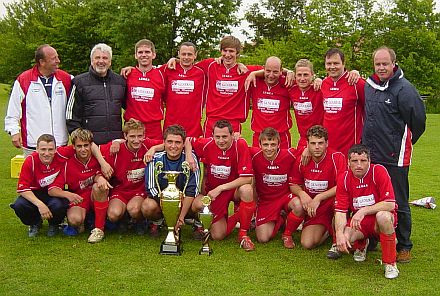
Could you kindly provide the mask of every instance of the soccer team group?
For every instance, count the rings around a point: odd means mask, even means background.
[[[409,262],[411,247],[411,218],[408,203],[409,194],[408,175],[412,146],[424,132],[426,116],[423,103],[415,88],[404,78],[392,49],[383,46],[373,53],[374,74],[366,81],[355,71],[345,70],[343,51],[333,48],[325,54],[326,79],[314,79],[313,64],[306,59],[299,60],[292,71],[283,68],[280,58],[269,56],[264,66],[246,66],[237,62],[241,47],[240,41],[231,35],[220,40],[221,58],[198,61],[196,46],[188,41],[179,46],[178,57],[159,67],[152,66],[157,53],[152,42],[143,38],[135,46],[136,66],[124,68],[119,75],[111,71],[112,49],[106,44],[98,44],[90,51],[91,65],[89,71],[74,77],[57,68],[60,62],[56,49],[44,44],[36,50],[34,67],[20,74],[13,86],[5,120],[5,129],[10,134],[13,145],[23,149],[26,156],[17,185],[19,196],[11,206],[22,222],[29,227],[28,236],[33,237],[39,233],[43,220],[49,220],[48,236],[55,236],[66,216],[68,224],[63,233],[74,235],[83,232],[88,212],[94,212],[94,222],[88,242],[95,243],[103,240],[105,224],[125,228],[128,220],[137,233],[158,237],[165,222],[160,207],[160,189],[167,188],[168,182],[163,173],[155,178],[156,162],[162,162],[164,171],[182,171],[182,162],[189,162],[191,169],[189,176],[179,174],[176,184],[183,194],[175,230],[192,223],[194,239],[203,239],[205,234],[196,214],[203,208],[202,197],[207,194],[211,199],[212,222],[209,235],[215,240],[222,240],[238,226],[238,243],[246,252],[256,249],[248,233],[254,223],[257,242],[264,243],[275,237],[280,230],[284,248],[294,249],[292,234],[302,224],[300,244],[308,250],[317,247],[331,237],[332,245],[326,256],[332,260],[352,251],[354,261],[365,261],[368,247],[380,242],[386,278],[395,278],[400,274],[395,261]],[[252,109],[251,128],[254,134],[251,147],[240,136],[242,123],[246,121],[251,105]],[[291,106],[296,119],[300,139],[295,148],[291,147]],[[207,117],[202,128],[201,122],[204,109]],[[228,211],[231,201],[235,205],[232,215]],[[198,160],[203,163],[203,173]]]

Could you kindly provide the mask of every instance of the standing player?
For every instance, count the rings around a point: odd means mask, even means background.
[[[166,111],[164,125],[164,130],[169,126],[173,124],[179,124],[185,129],[187,136],[194,137],[200,137],[203,133],[201,125],[201,120],[203,109],[204,97],[206,90],[205,73],[200,67],[194,66],[194,62],[197,56],[197,50],[195,45],[190,42],[183,42],[180,46],[178,51],[179,63],[177,63],[175,69],[171,69],[167,67],[162,67],[166,81],[166,93],[165,97]]]
[[[397,221],[395,197],[390,177],[383,165],[371,164],[369,149],[363,145],[355,145],[348,151],[349,165],[349,170],[338,179],[335,209],[335,223],[337,247],[339,251],[348,253],[351,248],[355,249],[354,260],[360,262],[365,261],[369,236],[379,237],[382,250],[382,261],[385,266],[385,278],[392,279],[398,277],[399,271],[396,265],[396,236],[394,229]],[[351,215],[347,221],[347,214]]]
[[[49,195],[54,196],[60,196],[72,200],[70,207],[67,212],[68,221],[70,225],[79,229],[83,229],[86,213],[93,207],[95,214],[95,227],[92,231],[88,239],[88,243],[96,243],[101,241],[104,237],[104,227],[108,204],[107,198],[110,185],[105,178],[101,175],[97,159],[92,155],[91,148],[93,140],[93,136],[90,131],[79,128],[71,133],[71,138],[75,151],[75,156],[69,159],[65,164],[63,169],[49,188]],[[69,191],[63,191],[66,184],[68,187]]]
[[[23,164],[17,186],[17,191],[20,195],[10,207],[14,210],[16,214],[25,225],[29,225],[28,237],[33,237],[37,236],[41,227],[42,220],[47,219],[49,223],[48,236],[54,236],[57,232],[59,225],[65,217],[69,202],[75,202],[79,200],[75,197],[68,197],[65,199],[60,196],[49,196],[47,190],[59,173],[63,165],[67,158],[73,155],[73,150],[69,147],[59,147],[57,150],[54,136],[47,134],[42,134],[37,141],[36,151],[29,155],[25,160]]]
[[[110,192],[108,211],[108,219],[112,222],[116,222],[123,218],[126,211],[136,223],[136,230],[138,234],[142,234],[144,230],[143,216],[141,210],[141,205],[145,198],[145,189],[144,174],[145,166],[143,160],[144,155],[151,146],[161,144],[163,141],[155,140],[145,139],[145,129],[143,124],[139,120],[131,119],[125,122],[123,129],[124,137],[126,141],[121,145],[119,150],[116,154],[112,154],[110,150],[112,142],[100,146],[101,151],[105,158],[111,165],[114,171],[113,178],[110,180],[113,188]]]
[[[360,143],[362,132],[364,117],[364,111],[365,99],[364,92],[365,80],[359,79],[356,84],[350,85],[346,74],[344,53],[338,49],[334,48],[327,51],[325,55],[325,65],[328,76],[323,81],[321,89],[323,95],[324,111],[323,125],[328,131],[328,143],[330,148],[342,152],[345,156],[352,144]]]
[[[212,199],[210,210],[214,214],[211,227],[211,234],[213,239],[218,240],[224,239],[232,230],[236,226],[237,219],[232,219],[228,219],[228,206],[231,201],[238,201],[239,205],[238,214],[234,214],[234,218],[238,215],[240,223],[240,227],[238,238],[241,247],[247,251],[254,251],[254,245],[247,233],[250,227],[253,214],[255,211],[255,202],[253,199],[253,191],[251,183],[253,174],[252,165],[247,144],[244,139],[234,140],[232,124],[225,120],[215,122],[213,134],[213,138],[200,138],[191,140],[194,150],[199,158],[203,159],[205,166],[205,185],[207,193]],[[193,212],[199,212],[203,207],[200,196],[194,200],[193,207]]]
[[[292,193],[300,198],[296,199],[295,206],[292,212],[294,216],[292,220],[295,224],[288,229],[295,230],[299,225],[304,217],[305,220],[301,235],[301,243],[304,248],[311,249],[323,243],[329,235],[333,235],[332,222],[334,214],[334,199],[336,192],[336,188],[337,176],[346,170],[346,162],[343,154],[328,148],[328,137],[327,130],[323,127],[318,125],[310,128],[307,133],[307,149],[311,155],[311,160],[304,166],[298,158],[294,168]]]
[[[307,146],[307,132],[309,128],[315,125],[321,125],[324,117],[323,99],[321,90],[316,90],[313,86],[313,75],[314,77],[313,65],[308,59],[300,59],[295,66],[295,79],[296,83],[289,91],[290,99],[292,103],[296,120],[296,122],[299,134],[299,140],[297,145],[297,149],[302,149]]]
[[[148,163],[145,175],[145,184],[148,197],[142,202],[142,212],[145,217],[153,222],[150,226],[150,234],[154,237],[159,235],[159,227],[163,222],[163,217],[160,205],[160,200],[159,191],[155,179],[155,164],[159,161],[163,163],[163,171],[182,171],[182,164],[185,160],[185,154],[184,149],[186,138],[186,132],[180,125],[172,125],[164,130],[164,147],[165,151],[155,153],[152,161]],[[179,174],[176,181],[176,185],[182,192],[186,182],[188,182],[182,203],[180,213],[175,226],[176,231],[184,224],[185,217],[191,208],[194,197],[198,195],[199,182],[200,176],[198,164],[195,170],[191,170],[189,180],[186,180],[185,174]],[[168,186],[168,181],[161,172],[158,177],[159,185],[162,190]],[[203,228],[193,229],[200,234],[203,230]],[[192,157],[197,161],[195,155]],[[175,221],[166,221],[168,223]]]
[[[280,149],[280,136],[276,129],[269,127],[263,130],[259,136],[260,145],[261,149],[254,147],[250,148],[252,156],[252,165],[254,170],[255,180],[255,187],[257,195],[256,227],[257,240],[263,243],[268,241],[275,236],[284,220],[281,214],[282,209],[288,214],[293,207],[293,196],[288,185],[292,185],[291,171],[296,159],[294,155],[294,149]],[[294,248],[294,244],[291,235],[287,236],[282,235],[283,245],[289,249]]]
[[[245,80],[250,72],[241,75],[239,67],[237,63],[237,59],[242,48],[240,41],[235,36],[226,36],[220,42],[220,47],[222,63],[218,63],[215,59],[211,58],[200,61],[195,65],[203,69],[207,78],[206,119],[204,125],[204,134],[206,138],[212,136],[213,128],[214,124],[219,120],[227,120],[231,123],[234,132],[241,132],[241,123],[246,121],[250,105],[250,99],[245,89]],[[173,57],[168,63],[169,68],[175,68],[175,59]],[[257,66],[248,66],[250,71],[259,70],[263,67]]]
[[[292,120],[290,112],[290,103],[289,94],[284,84],[286,78],[282,72],[281,60],[277,57],[272,56],[267,59],[264,68],[264,78],[258,77],[253,85],[249,90],[252,102],[253,110],[252,114],[251,127],[254,133],[252,146],[259,147],[259,136],[263,129],[269,126],[273,127],[278,131],[280,138],[280,147],[284,149],[290,148],[291,144],[291,136],[289,130],[292,126]]]
[[[142,121],[145,126],[146,137],[151,139],[162,140],[162,129],[161,122],[163,118],[163,98],[165,91],[165,80],[163,75],[159,69],[153,67],[152,61],[156,58],[156,55],[154,43],[146,39],[142,39],[135,44],[135,58],[138,63],[135,68],[131,68],[131,72],[127,75],[127,108],[124,116],[125,122],[132,118]]]

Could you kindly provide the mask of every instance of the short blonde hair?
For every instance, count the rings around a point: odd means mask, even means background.
[[[93,133],[87,129],[77,128],[71,134],[71,141],[75,146],[76,141],[79,140],[86,142],[92,143],[93,141]]]
[[[131,130],[139,130],[141,129],[145,131],[145,127],[143,123],[140,121],[133,118],[131,118],[127,121],[126,121],[123,127],[122,131],[126,134]]]

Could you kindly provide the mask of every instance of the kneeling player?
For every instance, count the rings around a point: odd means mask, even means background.
[[[214,124],[213,133],[213,138],[204,138],[192,139],[191,142],[198,157],[202,159],[205,165],[205,176],[206,180],[205,185],[207,193],[212,199],[210,209],[213,214],[213,218],[211,228],[211,235],[214,240],[222,240],[232,231],[239,219],[240,227],[238,238],[241,247],[246,251],[250,251],[254,250],[254,245],[247,233],[250,227],[252,217],[255,210],[255,203],[253,199],[253,189],[251,184],[253,175],[252,164],[247,144],[244,139],[235,140],[233,137],[233,129],[231,123],[225,120],[219,120]],[[239,210],[232,217],[228,217],[228,206],[231,201],[239,202]],[[200,196],[194,200],[193,207],[194,212],[200,211],[203,207]]]
[[[89,244],[99,242],[104,238],[104,227],[108,203],[107,197],[110,185],[105,178],[101,175],[99,163],[94,156],[92,156],[91,148],[93,140],[93,136],[90,131],[79,128],[71,133],[71,138],[75,151],[75,156],[69,159],[65,164],[63,169],[49,188],[49,195],[54,196],[61,196],[75,201],[71,203],[67,212],[68,224],[83,230],[86,213],[93,207],[95,214],[95,227],[92,231],[88,239]],[[66,183],[69,191],[63,191]]]
[[[252,165],[254,170],[255,186],[257,195],[256,230],[257,240],[263,243],[268,241],[275,236],[284,220],[280,213],[284,210],[288,214],[293,207],[293,196],[289,188],[291,184],[291,171],[296,159],[294,155],[295,149],[280,149],[280,137],[278,131],[271,127],[263,129],[259,136],[260,148],[251,147],[250,149],[252,156]],[[294,248],[294,244],[291,235],[283,235],[282,238],[284,246],[289,249]]]
[[[150,226],[150,234],[153,236],[159,236],[159,231],[158,227],[163,224],[163,217],[160,202],[159,191],[155,179],[155,164],[160,161],[163,165],[163,171],[177,171],[182,172],[182,164],[186,159],[186,155],[184,151],[184,147],[186,138],[186,131],[179,125],[171,125],[166,128],[164,132],[164,147],[165,151],[155,153],[152,161],[149,162],[145,173],[145,184],[148,197],[142,202],[142,212],[145,217],[153,222]],[[199,181],[200,175],[198,165],[195,170],[190,171],[189,181],[184,174],[179,174],[176,181],[176,187],[183,192],[186,182],[187,185],[185,190],[180,212],[175,228],[177,230],[184,224],[184,220],[191,207],[194,197],[198,195]],[[165,189],[168,185],[168,181],[165,177],[164,172],[158,175],[159,186],[161,190]],[[174,223],[174,221],[164,221],[168,223]],[[193,159],[197,160],[194,154]],[[200,231],[201,230],[195,229],[195,231]]]
[[[371,164],[369,149],[363,145],[355,145],[348,151],[349,165],[349,170],[338,179],[335,209],[335,223],[337,247],[339,251],[348,253],[351,248],[355,249],[353,260],[360,262],[365,260],[368,244],[368,237],[374,236],[380,239],[382,250],[382,261],[385,266],[385,278],[392,279],[398,277],[399,271],[396,265],[396,237],[394,229],[397,221],[395,197],[390,177],[383,165]],[[351,213],[351,217],[347,221],[347,213]]]
[[[336,188],[337,176],[346,170],[345,156],[341,153],[328,149],[328,137],[327,130],[323,127],[319,125],[314,125],[307,132],[307,149],[311,156],[311,159],[306,166],[298,159],[294,167],[292,192],[300,198],[294,198],[294,208],[291,214],[295,216],[296,227],[300,224],[304,216],[304,224],[301,235],[301,245],[307,249],[311,249],[323,243],[328,236],[333,234],[332,227],[332,221],[334,214],[334,199],[336,192]]]
[[[145,154],[152,145],[156,145],[164,143],[160,140],[145,139],[145,129],[143,123],[134,119],[130,119],[124,123],[123,131],[125,140],[116,153],[112,154],[110,150],[112,143],[105,144],[100,146],[101,151],[108,163],[110,163],[114,170],[114,174],[111,180],[113,188],[110,192],[110,196],[108,210],[108,219],[112,222],[116,222],[122,219],[126,211],[136,223],[136,232],[140,235],[144,233],[144,218],[142,214],[141,207],[145,197],[145,181],[144,176],[145,166],[143,160]]]

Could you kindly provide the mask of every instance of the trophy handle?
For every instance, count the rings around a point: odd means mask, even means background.
[[[184,174],[186,177],[186,181],[182,192],[184,197],[185,195],[186,189],[189,182],[190,176],[190,166],[188,162],[187,161],[183,161],[185,162],[182,162],[182,170]]]
[[[159,174],[163,173],[162,172],[163,164],[161,161],[159,161],[155,163],[155,171],[154,169],[155,180],[159,194],[158,196],[161,196],[162,192],[158,179]]]

